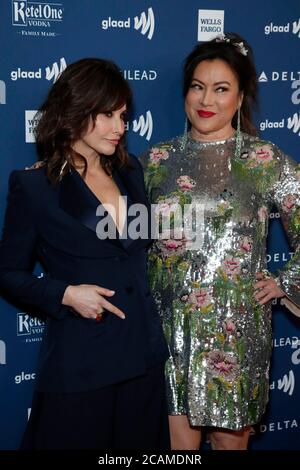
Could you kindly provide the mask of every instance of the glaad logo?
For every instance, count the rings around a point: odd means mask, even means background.
[[[45,69],[45,78],[49,81],[53,79],[53,84],[57,80],[59,76],[65,69],[67,65],[64,57],[62,57],[59,62],[54,62],[51,67],[51,69],[48,65]],[[11,71],[11,80],[15,81],[19,79],[42,79],[42,69],[40,68],[35,71],[27,71],[23,70],[19,67],[15,70]]]
[[[294,113],[294,114],[292,117],[288,117],[287,122],[287,128],[291,130],[295,133],[298,133],[298,136],[300,136],[300,114]]]
[[[267,119],[261,122],[259,126],[261,131],[265,131],[267,129],[272,129],[287,128],[300,137],[300,112],[297,112],[287,118],[283,118],[279,121],[270,121]],[[296,105],[300,105],[300,79],[293,79],[291,86],[291,88],[296,91],[292,91],[291,99],[292,103]]]
[[[290,370],[288,374],[285,374],[282,378],[277,380],[277,389],[289,394],[290,396],[293,394],[295,386],[295,378],[293,370]],[[276,388],[276,381],[273,381],[270,386],[270,390],[271,388],[272,390]]]
[[[211,39],[221,34],[223,34],[224,30],[224,10],[202,10],[198,9],[198,41],[206,41]]]
[[[62,4],[58,3],[54,3],[32,2],[25,0],[12,0],[12,26],[36,26],[49,27],[52,21],[58,22],[63,20],[63,11]]]
[[[11,80],[15,81],[21,78],[22,79],[41,79],[42,75],[41,74],[41,68],[40,68],[36,71],[28,71],[22,70],[19,66],[18,69],[11,72]]]
[[[23,370],[20,374],[15,376],[15,382],[17,385],[21,383],[22,381],[26,381],[35,380],[35,373],[25,373]]]
[[[152,135],[153,129],[153,122],[151,112],[148,110],[146,113],[146,119],[142,114],[138,119],[137,121],[136,118],[133,122],[133,132],[139,133],[139,134],[142,138],[146,133],[146,140],[150,140]]]
[[[147,12],[147,16],[145,12],[140,13],[140,17],[136,16],[134,18],[134,29],[139,30],[142,35],[147,35],[148,40],[151,40],[153,36],[155,27],[155,19],[153,9],[150,7]],[[131,18],[129,17],[124,20],[115,20],[110,17],[107,19],[101,21],[101,27],[104,31],[110,28],[131,28]]]
[[[0,363],[1,365],[5,365],[6,363],[6,345],[4,341],[2,340],[0,340]]]
[[[62,72],[66,69],[67,65],[64,57],[63,57],[61,58],[60,59],[60,64],[59,66],[57,62],[54,62],[51,69],[49,68],[51,67],[47,66],[45,71],[46,73],[46,79],[50,81],[51,80],[53,79],[53,83],[55,83]]]
[[[274,25],[272,22],[264,27],[264,31],[265,35],[269,35],[271,33],[289,33],[291,32],[296,35],[300,38],[300,18],[296,21],[295,21],[288,23],[284,25]]]
[[[139,19],[137,15],[134,19],[134,28],[137,30],[141,29],[141,34],[146,35],[147,33],[147,37],[150,41],[151,40],[153,36],[155,24],[155,20],[153,10],[152,8],[148,8],[148,16],[147,18],[145,12],[141,13],[140,17]]]
[[[2,80],[0,80],[0,104],[6,104],[6,85],[4,81]]]
[[[39,119],[38,112],[37,110],[25,110],[25,142],[28,143],[34,143],[35,141],[34,130],[37,124]]]
[[[260,124],[259,126],[261,131],[264,131],[271,128],[273,129],[284,128],[285,122],[284,118],[283,117],[281,121],[270,121],[267,119],[264,121],[260,122]]]
[[[300,37],[300,19],[299,17],[298,21],[299,22],[295,21],[294,21],[292,25],[293,27],[292,32],[294,33],[292,34],[298,35],[299,39]]]

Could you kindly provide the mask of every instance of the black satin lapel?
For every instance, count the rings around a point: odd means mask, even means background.
[[[146,196],[144,185],[143,174],[136,168],[130,168],[126,167],[115,171],[113,175],[114,179],[120,190],[121,194],[128,196],[127,202],[129,210],[133,204],[142,204],[147,207],[148,221],[148,232],[150,232],[151,223],[151,215],[150,204]],[[127,215],[127,237],[119,240],[126,250],[131,249],[132,246],[142,245],[147,246],[150,242],[150,233],[146,239],[132,239],[128,236],[128,232],[131,221],[136,217]]]
[[[68,173],[63,179],[60,184],[59,195],[59,202],[60,208],[88,228],[96,233],[97,224],[100,222],[102,216],[96,215],[100,202],[84,182],[77,172],[74,170]],[[121,194],[127,196],[127,201],[128,207],[133,204],[144,204],[147,208],[150,216],[150,207],[144,189],[144,183],[140,172],[135,168],[123,168],[115,171],[113,175],[115,181],[119,188]],[[147,244],[147,240],[133,240],[129,238],[127,233],[124,238],[120,237],[113,221],[112,224],[115,230],[114,234],[116,238],[111,237],[106,239],[107,242],[110,242],[126,250],[134,244],[137,243]],[[127,229],[129,225],[132,217],[127,217]]]
[[[60,208],[77,220],[82,224],[93,231],[96,232],[97,225],[101,219],[101,217],[96,215],[97,209],[100,203],[96,197],[85,184],[78,173],[75,171],[71,171],[63,179],[60,184],[59,202]],[[119,244],[117,239],[110,238],[106,241]]]
[[[147,205],[149,204],[147,199],[144,187],[144,182],[141,173],[135,168],[125,167],[115,171],[113,176],[118,186],[121,178],[121,182],[125,187],[127,192],[133,204],[134,203],[139,203]]]

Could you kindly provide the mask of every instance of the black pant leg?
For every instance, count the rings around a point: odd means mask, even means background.
[[[118,385],[116,405],[116,419],[114,427],[114,448],[119,449],[142,450],[155,450],[168,451],[170,447],[169,429],[165,389],[164,363],[149,370],[146,375],[130,380]]]
[[[21,449],[112,449],[113,421],[115,402],[115,386],[109,386],[94,391],[64,394],[58,393],[51,393],[35,392],[33,400],[31,414],[21,445]]]

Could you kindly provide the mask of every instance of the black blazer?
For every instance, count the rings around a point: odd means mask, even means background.
[[[146,260],[146,250],[151,240],[120,240],[100,240],[95,233],[99,219],[95,214],[99,201],[74,169],[56,186],[51,185],[45,174],[45,170],[41,168],[36,170],[14,171],[10,177],[8,202],[0,251],[0,287],[15,300],[36,308],[47,315],[46,326],[40,353],[36,385],[37,390],[46,391],[68,392],[90,390],[141,375],[150,367],[164,361],[168,356],[167,348],[156,308],[147,283]],[[126,313],[126,319],[122,320],[113,314],[106,313],[102,322],[83,318],[61,303],[66,287],[71,284],[94,284],[114,290],[116,295],[108,299]],[[141,165],[135,157],[130,157],[130,166],[114,172],[114,177],[122,193],[127,193],[132,203],[148,204],[145,194]],[[34,259],[39,260],[47,274],[42,278],[37,278],[31,273]]]

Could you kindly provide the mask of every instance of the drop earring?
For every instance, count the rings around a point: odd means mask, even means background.
[[[180,145],[181,151],[184,151],[187,143],[188,133],[188,121],[186,117],[185,119],[184,130],[183,134],[181,138],[181,143]]]
[[[241,134],[240,117],[240,106],[237,111],[237,125],[235,141],[235,158],[239,158],[241,153],[241,148],[242,138]]]

